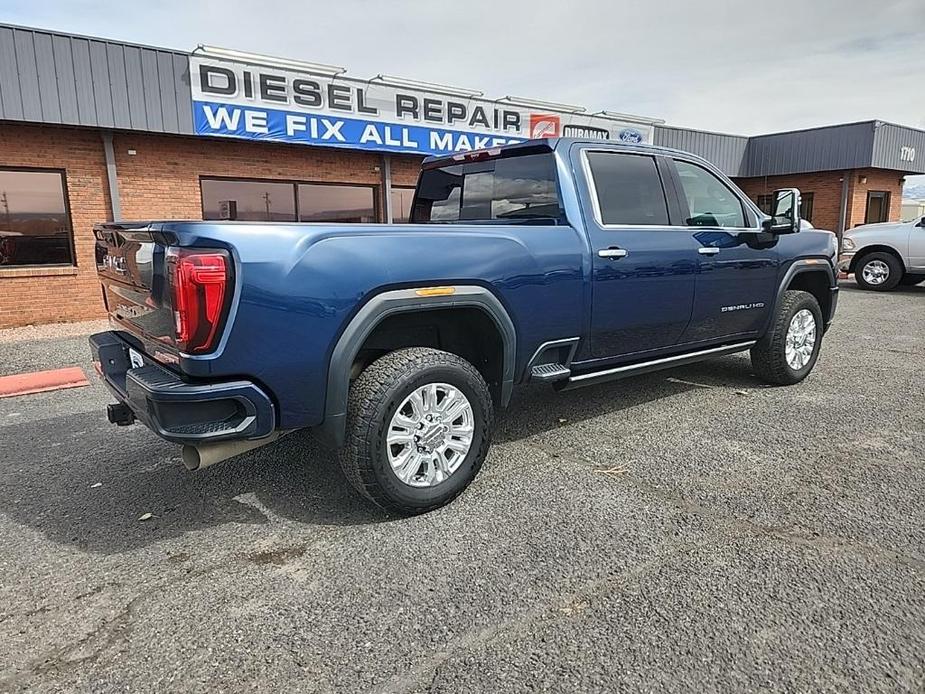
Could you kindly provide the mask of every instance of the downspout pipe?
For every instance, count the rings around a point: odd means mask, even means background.
[[[383,190],[384,220],[386,224],[392,224],[394,219],[394,215],[391,192],[392,191],[391,170],[391,159],[389,154],[382,154],[382,180]]]
[[[839,216],[838,227],[836,233],[838,240],[840,250],[842,240],[844,233],[847,229],[847,217],[849,190],[850,179],[853,175],[853,171],[844,171],[842,177],[842,185]]]
[[[122,221],[121,202],[118,181],[117,170],[114,152],[113,141],[113,134],[109,131],[103,131],[102,138],[107,175],[108,187],[111,203],[112,221]]]

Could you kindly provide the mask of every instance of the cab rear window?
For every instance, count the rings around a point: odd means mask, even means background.
[[[447,223],[464,222],[546,220],[554,223],[564,220],[557,181],[555,161],[551,152],[470,162],[424,170],[419,181],[411,218],[412,223]]]

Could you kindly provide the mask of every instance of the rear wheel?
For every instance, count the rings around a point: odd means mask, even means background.
[[[339,454],[341,465],[349,481],[363,495],[385,509],[405,515],[424,513],[449,503],[465,489],[478,473],[489,448],[493,418],[493,405],[487,385],[479,372],[468,362],[453,354],[429,348],[407,348],[388,353],[368,366],[351,386],[348,408],[346,445]]]
[[[896,287],[902,279],[904,270],[903,266],[899,259],[890,253],[882,252],[876,252],[863,256],[855,268],[855,279],[860,288],[878,291],[887,291]]]
[[[813,295],[803,291],[786,290],[780,302],[769,331],[751,350],[752,366],[758,376],[771,383],[783,385],[794,384],[802,380],[810,373],[816,362],[821,345],[822,333],[822,314],[818,303]]]
[[[899,283],[900,285],[905,286],[912,286],[920,283],[925,281],[925,274],[918,274],[906,273],[902,278]]]

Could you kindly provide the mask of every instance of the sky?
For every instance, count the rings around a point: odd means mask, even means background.
[[[120,0],[0,0],[0,21],[186,50],[204,44],[344,66],[352,76],[366,78],[381,73],[478,89],[490,97],[511,95],[556,101],[664,119],[671,125],[747,135],[871,119],[925,128],[925,62],[922,58],[925,0],[777,0],[773,3],[726,0],[574,0],[567,2],[461,0],[315,1],[285,2],[278,0],[159,0],[143,3]],[[925,184],[925,177],[913,177],[912,184]]]

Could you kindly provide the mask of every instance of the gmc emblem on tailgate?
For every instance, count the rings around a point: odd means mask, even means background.
[[[106,253],[102,260],[103,267],[119,274],[126,274],[126,264],[124,256],[114,256]]]

